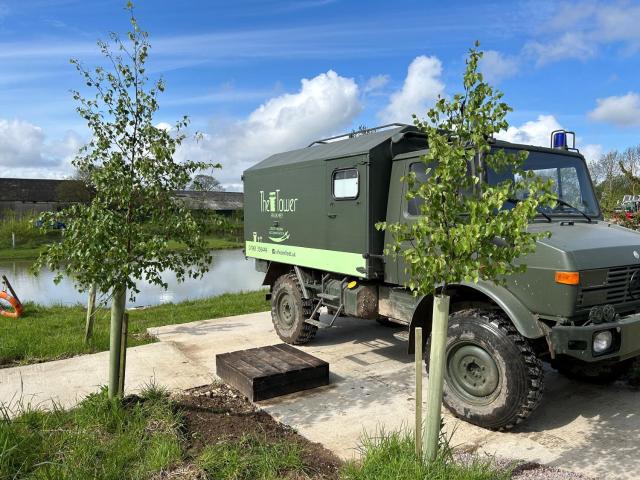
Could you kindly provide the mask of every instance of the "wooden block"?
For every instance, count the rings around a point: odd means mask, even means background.
[[[223,381],[241,392],[252,401],[263,400],[329,384],[329,364],[326,362],[286,344],[279,344],[271,346],[243,350],[216,355],[216,364],[217,374]]]

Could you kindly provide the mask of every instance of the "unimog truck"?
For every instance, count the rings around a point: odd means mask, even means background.
[[[571,132],[558,131],[553,134],[550,149],[495,140],[491,148],[515,152],[523,150],[530,152],[523,167],[551,180],[558,200],[554,208],[541,209],[529,227],[531,231],[549,231],[551,236],[538,242],[535,252],[519,260],[528,266],[526,272],[510,276],[504,285],[483,281],[453,285],[446,290],[452,299],[446,355],[444,403],[454,415],[485,428],[507,429],[526,419],[539,404],[543,390],[543,360],[569,376],[598,381],[613,380],[640,352],[640,233],[604,221],[584,158],[568,141]],[[384,245],[392,240],[388,233],[376,229],[376,222],[414,222],[420,211],[418,199],[407,200],[403,176],[412,171],[422,180],[427,172],[421,158],[428,150],[426,137],[413,126],[396,124],[353,134],[316,141],[308,147],[271,156],[244,172],[246,257],[255,258],[256,268],[265,274],[264,285],[268,286],[274,327],[281,340],[294,345],[310,342],[319,329],[330,327],[343,316],[362,318],[362,329],[373,325],[363,319],[407,325],[410,354],[412,350],[414,328],[423,327],[427,338],[431,327],[432,297],[414,296],[405,285],[408,279],[402,259],[384,254]],[[514,178],[514,172],[485,170],[483,181],[490,184]],[[512,208],[518,199],[512,199],[502,208]]]

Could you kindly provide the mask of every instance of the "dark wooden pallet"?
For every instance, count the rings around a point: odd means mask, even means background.
[[[252,401],[263,400],[329,384],[329,364],[326,362],[286,344],[279,344],[271,346],[243,350],[216,355],[216,364],[217,374],[223,381],[241,392]]]

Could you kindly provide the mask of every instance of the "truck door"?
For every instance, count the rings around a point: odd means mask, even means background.
[[[420,214],[420,206],[423,199],[415,198],[408,201],[406,197],[408,185],[402,181],[402,193],[400,203],[400,208],[399,221],[405,223],[414,223]],[[403,166],[403,176],[411,172],[415,173],[418,182],[426,180],[426,172],[427,168],[420,157],[407,159]],[[405,270],[406,264],[403,257],[400,255],[397,259],[397,271],[398,279],[397,283],[401,285],[408,281],[408,276]]]
[[[326,196],[328,200],[327,215],[326,243],[329,250],[364,254],[367,250],[367,227],[368,222],[367,197],[367,164],[366,157],[353,157],[327,161],[327,191]]]

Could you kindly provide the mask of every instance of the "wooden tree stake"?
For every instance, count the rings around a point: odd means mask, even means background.
[[[89,294],[87,306],[86,321],[84,343],[88,344],[92,337],[95,317],[95,307],[96,293],[97,289],[95,284],[93,284],[90,289]]]
[[[415,344],[415,451],[416,455],[420,460],[422,457],[422,430],[423,426],[422,415],[422,372],[423,358],[422,327],[417,327],[414,332]]]
[[[447,337],[450,297],[445,295],[434,295],[433,312],[433,325],[431,333],[431,346],[429,364],[426,423],[425,436],[427,459],[432,462],[437,456],[441,422],[441,411],[445,365],[445,354]]]

